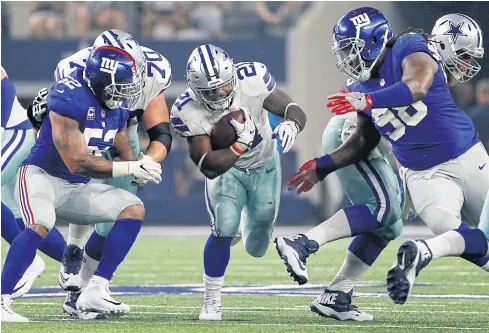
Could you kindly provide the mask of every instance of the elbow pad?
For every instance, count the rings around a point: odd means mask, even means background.
[[[169,124],[168,122],[163,122],[147,130],[148,135],[150,139],[150,141],[158,141],[163,144],[166,148],[168,153],[170,152],[171,148],[172,141],[172,137]]]

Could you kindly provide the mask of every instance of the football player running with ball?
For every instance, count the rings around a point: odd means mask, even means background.
[[[186,73],[189,87],[176,101],[171,110],[171,123],[178,134],[187,138],[190,156],[201,172],[207,177],[205,185],[205,199],[211,222],[211,232],[204,249],[204,284],[205,290],[204,303],[199,320],[221,320],[221,291],[224,281],[224,274],[230,258],[230,246],[241,222],[244,246],[247,252],[254,257],[262,257],[266,253],[277,216],[280,198],[281,178],[279,155],[274,137],[279,138],[284,154],[290,150],[298,133],[305,127],[306,116],[299,106],[286,94],[276,87],[275,79],[264,64],[256,62],[245,62],[234,64],[233,60],[223,49],[208,44],[197,47],[189,57]],[[214,126],[223,116],[230,117],[228,121],[237,134],[237,140],[228,148],[212,150],[211,133]],[[268,121],[267,111],[286,119],[273,132]],[[240,109],[244,118],[243,124],[227,114]]]

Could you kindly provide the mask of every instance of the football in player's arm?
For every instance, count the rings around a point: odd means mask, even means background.
[[[241,124],[231,119],[231,123],[237,131],[238,135],[238,143],[242,143],[241,150],[237,149],[229,148],[218,150],[212,150],[210,137],[205,135],[193,136],[187,137],[189,148],[190,157],[206,177],[210,179],[216,178],[230,169],[235,163],[241,155],[238,151],[246,152],[249,148],[247,143],[253,141],[253,135],[249,135],[244,129],[251,118],[246,116],[245,124]],[[294,143],[296,135],[304,128],[306,121],[306,115],[302,109],[284,92],[276,87],[271,94],[265,100],[263,106],[265,110],[285,119],[276,129],[274,134],[278,137],[281,143],[283,151],[287,152]],[[247,135],[251,138],[243,137]]]

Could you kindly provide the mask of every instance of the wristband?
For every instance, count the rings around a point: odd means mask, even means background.
[[[120,177],[124,177],[129,175],[129,163],[131,162],[113,162],[112,171],[112,176],[113,178]]]
[[[410,89],[406,83],[401,81],[387,88],[376,91],[369,94],[371,98],[372,102],[372,108],[388,108],[393,107],[408,106],[413,104],[414,100],[413,95]]]
[[[319,179],[322,180],[329,174],[337,170],[337,167],[333,160],[329,154],[327,154],[323,156],[315,159],[316,163],[316,173]]]

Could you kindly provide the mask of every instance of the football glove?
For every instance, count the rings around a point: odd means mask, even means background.
[[[278,137],[283,153],[286,153],[290,150],[294,143],[297,135],[299,131],[297,124],[293,121],[287,120],[278,125],[275,129],[272,138]]]
[[[243,124],[230,117],[228,119],[229,123],[233,126],[237,134],[238,138],[236,142],[230,147],[235,154],[239,156],[245,153],[251,146],[254,140],[255,135],[257,130],[250,113],[247,108],[242,107],[241,110],[243,111],[245,120]]]
[[[136,186],[143,186],[147,184],[149,180],[145,178],[140,178],[134,177],[134,179],[131,183],[131,185]],[[154,162],[152,158],[151,157],[140,152],[140,153],[137,159],[149,162]]]
[[[162,172],[160,164],[153,161],[150,161],[143,159],[137,161],[133,161],[113,162],[113,169],[112,173],[113,177],[117,177],[132,176],[136,179],[141,183],[145,181],[150,181],[154,183],[158,184],[162,181],[161,172]]]
[[[48,109],[47,103],[48,91],[46,88],[42,88],[42,89],[38,91],[33,101],[32,105],[29,105],[27,112],[28,117],[32,124],[34,128],[38,129],[40,128],[45,117],[47,115]]]
[[[327,107],[331,108],[331,112],[337,115],[345,114],[351,112],[358,112],[367,110],[372,108],[372,100],[370,95],[358,92],[350,92],[348,93],[343,93],[331,95],[326,98],[329,100]]]
[[[299,171],[291,177],[288,181],[288,187],[289,191],[293,190],[299,187],[295,193],[300,194],[303,192],[307,192],[311,190],[320,180],[317,174],[316,170],[317,164],[316,159],[314,159],[306,162],[300,167]]]

